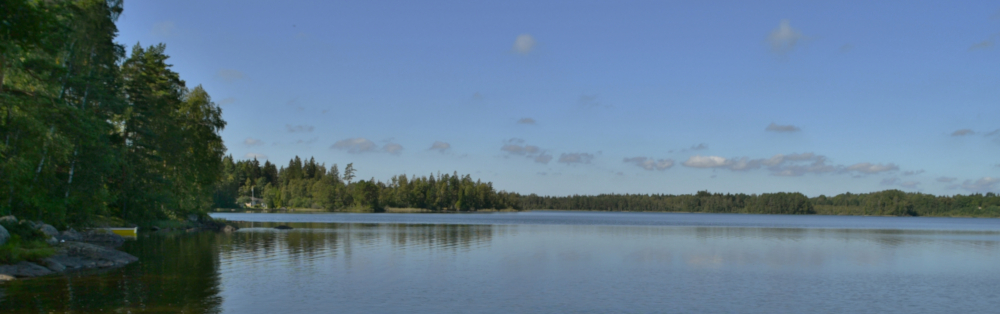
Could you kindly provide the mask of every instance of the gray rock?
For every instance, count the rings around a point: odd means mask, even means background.
[[[97,244],[110,247],[118,247],[124,243],[124,238],[116,234],[109,232],[89,231],[85,231],[87,232],[80,233],[80,237],[79,241]]]
[[[5,274],[0,274],[0,282],[15,280],[16,278],[12,276]]]
[[[48,275],[53,273],[53,271],[34,263],[23,261],[13,265],[0,265],[0,274],[4,274],[16,277],[34,277]]]
[[[38,228],[41,231],[47,236],[52,237],[58,236],[59,234],[58,230],[54,227],[50,225],[42,223]]]
[[[6,242],[10,237],[10,235],[8,231],[2,226],[0,226],[0,245],[2,245],[6,243]]]
[[[0,217],[0,223],[16,223],[19,221],[12,215],[7,215],[9,216],[4,216]]]
[[[68,241],[81,241],[82,237],[81,236],[78,232],[71,228],[71,229],[62,232],[57,238],[61,240]]]
[[[81,259],[80,263],[87,265],[95,264],[102,267],[121,266],[133,262],[138,261],[138,258],[127,253],[103,246],[88,243],[78,242],[64,242],[63,249],[66,254],[71,257],[77,257]],[[62,260],[55,260],[62,263]]]
[[[66,267],[62,264],[55,260],[51,258],[47,258],[41,261],[43,265],[54,272],[62,272],[66,270]]]

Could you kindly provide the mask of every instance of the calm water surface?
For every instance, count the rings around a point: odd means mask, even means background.
[[[748,313],[996,313],[1000,307],[1000,219],[801,216],[580,212],[529,212],[484,214],[218,214],[212,216],[241,221],[244,228],[233,234],[196,233],[145,234],[122,248],[139,257],[141,262],[114,270],[0,283],[0,312],[24,313],[72,312],[301,313],[675,313],[679,312]],[[283,223],[297,228],[286,232],[271,228]]]

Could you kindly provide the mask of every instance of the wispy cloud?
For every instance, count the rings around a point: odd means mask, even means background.
[[[1000,38],[1000,33],[992,35],[986,39],[980,42],[974,44],[969,47],[968,50],[971,51],[984,50],[992,48]]]
[[[451,148],[451,145],[448,143],[440,141],[435,141],[428,150],[436,150],[442,153],[444,153]]]
[[[537,43],[535,39],[532,35],[528,34],[522,34],[517,36],[514,42],[512,49],[515,52],[521,54],[527,54],[534,50]]]
[[[245,139],[244,144],[248,146],[253,146],[262,145],[265,143],[261,140],[248,137],[249,138]]]
[[[562,153],[560,157],[557,162],[562,163],[569,164],[582,163],[589,164],[594,157],[594,155],[587,153]]]
[[[403,150],[403,146],[395,143],[387,143],[380,149],[373,141],[360,137],[357,138],[349,138],[335,142],[331,147],[331,149],[344,150],[351,154],[370,153],[383,152],[395,155],[400,155]]]
[[[807,174],[838,173],[848,173],[871,174],[894,171],[899,170],[898,166],[892,163],[885,164],[859,163],[848,166],[830,164],[826,157],[812,153],[801,153],[797,154],[779,154],[768,158],[752,159],[748,157],[728,158],[717,156],[706,156],[698,155],[690,157],[681,165],[692,168],[705,168],[724,169],[734,171],[746,171],[758,169],[765,169],[775,176],[801,176]]]
[[[904,176],[908,176],[920,174],[924,173],[926,171],[921,169],[922,170],[910,171],[905,171],[901,174]]]
[[[388,143],[383,146],[383,151],[393,155],[400,155],[402,152],[404,148],[400,144],[394,143]]]
[[[598,107],[602,104],[598,100],[599,95],[595,94],[591,95],[581,95],[578,100],[578,106],[585,108],[593,108]]]
[[[536,120],[531,118],[522,118],[517,121],[517,124],[521,124],[534,125],[536,124]]]
[[[216,76],[227,82],[232,82],[243,79],[245,78],[245,74],[239,70],[231,69],[221,69],[217,72]]]
[[[642,157],[634,157],[630,158],[624,158],[623,162],[626,163],[633,164],[646,170],[652,171],[653,170],[658,170],[662,171],[670,168],[675,164],[674,160],[668,159],[662,159],[656,160],[652,158]]]
[[[951,133],[951,136],[962,136],[975,134],[975,132],[973,130],[969,129],[959,129],[961,130],[957,130]]]
[[[961,184],[957,186],[968,191],[973,192],[981,193],[986,192],[994,192],[999,191],[1000,179],[991,177],[984,177],[974,181],[970,180],[966,180]]]
[[[269,158],[266,155],[257,153],[248,153],[243,157],[246,159],[251,159],[266,160]]]
[[[801,130],[799,127],[792,125],[779,125],[775,123],[772,122],[772,123],[768,125],[765,129],[765,131],[778,132],[780,133],[797,132]]]
[[[874,164],[865,162],[851,165],[846,168],[847,171],[855,171],[861,173],[868,174],[872,174],[891,171],[899,170],[898,166],[892,163],[884,164]]]
[[[525,144],[525,140],[518,138],[511,138],[513,139],[506,140],[501,147],[501,151],[509,155],[516,155],[525,157],[533,160],[537,163],[547,164],[554,158],[544,150],[537,146]]]
[[[286,127],[287,131],[292,133],[299,132],[311,132],[315,130],[314,126],[308,125],[293,125],[287,124]]]
[[[950,183],[958,179],[954,177],[947,177],[943,176],[935,179],[935,181],[940,182],[946,183]]]
[[[236,102],[236,98],[230,97],[223,99],[220,101],[218,103],[219,106],[223,106],[235,103]]]
[[[779,26],[770,32],[768,36],[768,41],[771,46],[771,51],[777,54],[783,55],[793,50],[799,42],[805,39],[804,35],[798,30],[791,27],[789,19],[784,19],[779,22]]]

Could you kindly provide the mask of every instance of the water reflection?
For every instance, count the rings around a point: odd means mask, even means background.
[[[963,312],[982,312],[1000,305],[987,288],[1000,279],[1000,271],[993,265],[1000,257],[1000,232],[993,230],[793,228],[767,228],[734,226],[564,225],[353,223],[290,223],[294,230],[276,230],[274,222],[247,222],[234,234],[197,233],[147,234],[123,247],[142,261],[121,269],[11,282],[0,286],[0,312],[127,312],[246,313],[287,312],[477,312],[481,313],[620,312],[855,312],[912,312],[904,309],[935,309]],[[942,298],[955,300],[949,308],[936,307]]]

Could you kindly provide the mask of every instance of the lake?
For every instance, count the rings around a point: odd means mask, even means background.
[[[190,313],[697,313],[996,313],[1000,304],[1000,220],[994,219],[587,212],[537,212],[440,214],[267,214],[217,213],[212,216],[241,222],[242,229],[235,233],[149,233],[122,246],[141,261],[119,269],[0,283],[0,312],[23,313],[73,312]],[[295,230],[273,230],[279,223],[293,226]]]

